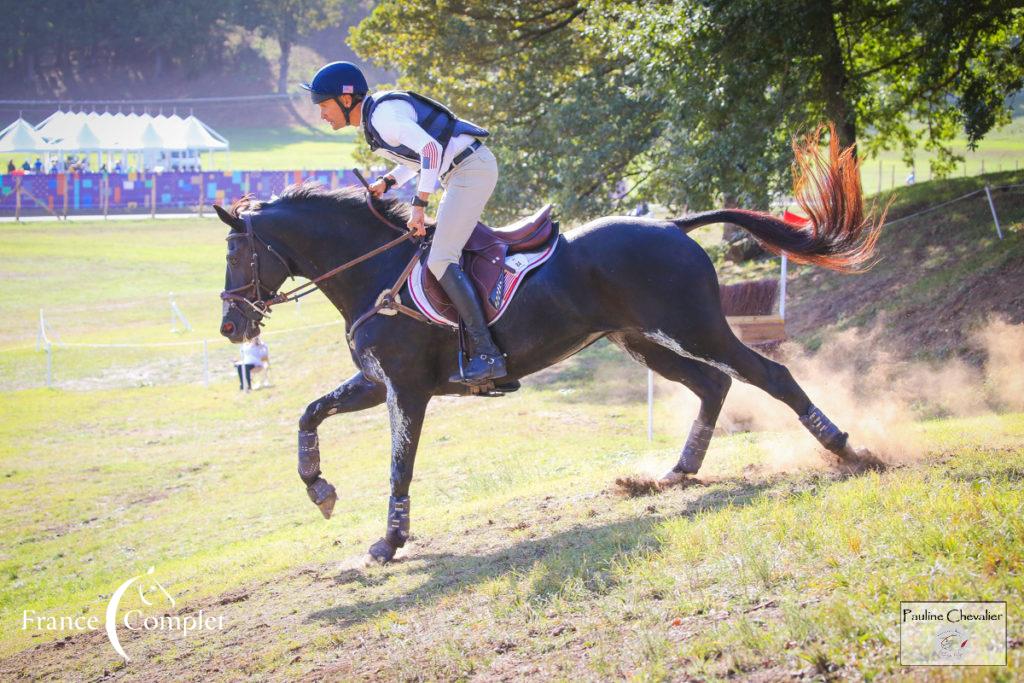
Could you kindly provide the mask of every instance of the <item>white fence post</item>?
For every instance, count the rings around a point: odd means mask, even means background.
[[[654,387],[654,377],[652,369],[648,369],[647,378],[648,376],[648,390],[647,394],[648,406],[648,441],[653,441],[653,409]]]
[[[1003,235],[1001,229],[995,206],[991,194],[990,187],[986,184],[985,190],[988,201],[995,225],[998,237],[1001,241],[1003,239]]]
[[[52,388],[52,345],[48,340],[45,345],[46,357],[46,384],[48,388]]]
[[[784,252],[781,258],[780,286],[779,305],[779,314],[780,318],[785,319],[785,314],[787,287],[788,261],[787,256]]]
[[[188,332],[192,330],[191,325],[177,306],[173,296],[173,292],[169,292],[169,298],[171,309],[171,332],[178,333],[177,324],[179,320],[183,326],[183,332]]]

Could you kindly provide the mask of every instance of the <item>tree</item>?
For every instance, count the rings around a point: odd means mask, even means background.
[[[963,129],[972,145],[1009,115],[1004,98],[1024,86],[1024,63],[1020,45],[1024,15],[1014,2],[958,3],[945,0],[781,0],[769,4],[758,0],[515,0],[499,5],[481,0],[397,0],[382,3],[351,34],[357,53],[402,73],[400,84],[437,97],[496,132],[492,142],[501,162],[503,178],[493,204],[508,213],[531,205],[526,193],[554,199],[573,218],[609,210],[615,203],[609,192],[619,178],[632,178],[636,194],[677,206],[707,208],[724,200],[764,208],[772,194],[787,189],[791,136],[827,120],[836,121],[842,144],[858,143],[862,152],[897,146],[909,157],[919,144],[937,155],[936,174],[950,170],[955,159],[948,143]]]
[[[359,3],[340,0],[238,0],[235,17],[238,24],[248,29],[257,31],[276,40],[280,48],[277,89],[279,93],[287,93],[289,77],[289,64],[291,51],[300,39],[319,29],[341,22],[344,11]]]

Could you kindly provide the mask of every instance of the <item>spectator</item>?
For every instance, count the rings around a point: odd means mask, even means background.
[[[7,168],[7,172],[8,174],[12,174],[16,169],[16,167],[13,161],[13,159],[11,159],[8,163]]]
[[[916,180],[916,171],[912,170],[906,179],[906,185],[910,186],[915,184]]]
[[[630,213],[630,215],[640,217],[647,216],[650,212],[649,204],[645,201],[640,201],[634,208]]]
[[[115,164],[114,169],[114,173],[119,173],[117,174],[123,173],[121,162],[118,160]]]
[[[29,163],[26,158],[21,167],[22,171],[29,172],[33,169]]]
[[[618,201],[621,201],[628,193],[628,189],[626,183],[623,179],[617,181],[614,189],[610,195],[611,199]]]
[[[35,174],[41,174],[43,171],[43,163],[38,156],[33,166]]]
[[[52,160],[51,159],[51,163],[49,171],[50,174],[57,174],[58,172],[58,163],[56,159]]]
[[[251,377],[253,373],[269,372],[269,348],[258,336],[241,344],[241,359],[235,363],[239,378],[240,390],[249,391],[253,388]],[[269,386],[269,376],[265,375],[260,387]]]
[[[103,163],[99,169],[99,173],[105,174],[109,172],[105,163]]]

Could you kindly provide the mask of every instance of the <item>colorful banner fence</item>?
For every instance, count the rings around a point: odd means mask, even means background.
[[[330,188],[359,184],[352,171],[324,171],[233,171],[138,173],[73,173],[46,175],[0,175],[0,216],[31,215],[68,215],[81,214],[98,215],[126,213],[176,213],[199,212],[201,206],[208,210],[212,204],[228,205],[235,199],[251,192],[262,200],[282,192],[286,186],[312,179]],[[411,182],[401,195],[406,199],[411,198],[412,186]]]

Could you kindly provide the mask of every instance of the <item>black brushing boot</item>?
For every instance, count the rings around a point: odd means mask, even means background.
[[[448,381],[476,385],[503,377],[507,374],[503,355],[494,343],[488,328],[480,299],[471,282],[458,264],[449,264],[439,282],[457,310],[466,328],[469,359],[462,366],[462,373],[453,375]]]

